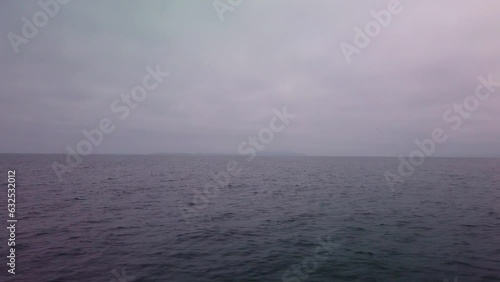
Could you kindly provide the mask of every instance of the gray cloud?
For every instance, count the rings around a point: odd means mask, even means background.
[[[171,74],[125,121],[116,121],[117,127],[94,152],[101,153],[204,152],[235,153],[239,143],[268,124],[273,109],[286,105],[289,111],[298,115],[291,126],[269,145],[269,150],[286,150],[315,155],[404,155],[414,149],[413,139],[427,138],[434,127],[446,127],[441,116],[447,108],[474,93],[478,76],[492,74],[500,81],[500,41],[498,37],[500,4],[492,1],[402,1],[405,11],[393,17],[391,23],[348,65],[338,45],[344,41],[352,44],[355,26],[363,27],[372,18],[369,12],[384,9],[388,1],[244,1],[220,21],[210,1],[86,1],[72,0],[26,45],[20,45],[18,55],[13,51],[7,38],[9,32],[21,33],[21,17],[31,17],[39,8],[38,1],[0,1],[0,82],[2,86],[0,109],[0,152],[63,153],[66,145],[74,145],[82,138],[81,130],[95,128],[102,117],[117,118],[110,108],[112,101],[141,83],[146,67],[159,65]],[[499,156],[499,137],[500,97],[496,95],[481,106],[459,131],[452,133],[437,155],[462,155]]]

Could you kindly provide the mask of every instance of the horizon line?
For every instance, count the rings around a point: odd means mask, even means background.
[[[208,156],[212,155],[221,156],[236,156],[243,157],[246,155],[242,155],[233,153],[93,153],[92,155],[121,155],[125,156],[129,155],[134,156],[183,156],[190,157],[201,156],[205,155]],[[272,154],[260,155],[257,154],[257,157],[322,157],[345,158],[398,158],[401,156],[373,156],[365,155],[367,156],[344,155],[311,155],[299,153],[283,154]],[[473,158],[480,159],[499,159],[500,156],[489,156],[491,157],[483,156],[428,156],[425,158],[460,158],[469,159]],[[14,153],[10,152],[6,153],[4,152],[0,152],[0,155],[67,155],[67,153],[22,153],[16,152]],[[408,157],[407,155],[402,157]]]

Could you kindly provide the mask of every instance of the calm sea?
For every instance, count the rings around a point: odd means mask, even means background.
[[[65,155],[0,155],[1,214],[4,221],[0,237],[2,264],[0,281],[115,281],[119,282],[148,281],[458,281],[500,281],[500,159],[428,159],[404,183],[391,192],[383,175],[386,170],[396,171],[400,160],[393,158],[265,157],[258,157],[250,163],[238,157],[141,156],[99,155],[85,157],[84,162],[72,171],[64,174],[61,183],[51,167],[53,161],[64,163]],[[16,275],[7,274],[7,172],[16,169]],[[239,161],[239,175],[224,179],[228,164],[235,166],[233,161]],[[214,178],[224,185],[229,179],[229,184],[223,187],[215,185]]]

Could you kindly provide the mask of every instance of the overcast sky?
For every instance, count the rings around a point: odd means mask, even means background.
[[[7,37],[10,32],[21,36],[22,16],[30,19],[40,8],[37,1],[0,1],[0,152],[64,153],[67,145],[74,147],[83,137],[81,130],[97,128],[101,118],[110,118],[116,126],[115,131],[105,135],[102,144],[93,149],[95,153],[137,153],[170,152],[236,153],[239,144],[269,124],[273,109],[287,107],[288,112],[298,115],[283,132],[276,135],[268,149],[290,151],[312,155],[383,156],[407,155],[416,148],[413,140],[427,138],[435,127],[443,127],[450,138],[438,148],[436,156],[500,156],[500,88],[455,132],[443,119],[443,113],[454,104],[473,94],[480,75],[493,77],[500,82],[500,2],[483,0],[401,1],[403,9],[360,53],[352,56],[352,62],[348,64],[339,46],[341,42],[353,44],[355,26],[363,27],[372,19],[371,11],[386,9],[388,1],[280,0],[245,0],[220,20],[211,0],[188,1],[184,0],[173,1],[75,0],[60,7],[60,11],[25,44],[20,44],[17,55]],[[111,102],[141,83],[147,66],[157,66],[171,74],[122,121],[110,109]]]

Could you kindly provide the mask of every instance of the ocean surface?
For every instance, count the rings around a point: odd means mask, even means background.
[[[145,281],[346,281],[500,281],[500,159],[429,159],[392,192],[383,174],[388,170],[396,173],[400,161],[396,158],[270,157],[258,157],[250,162],[238,156],[232,156],[94,155],[84,157],[83,163],[63,175],[60,182],[51,165],[53,161],[65,162],[65,155],[0,155],[1,213],[5,227],[1,227],[0,238],[2,263],[0,281],[113,281],[122,282]],[[16,275],[7,274],[7,170],[16,169]],[[221,176],[228,172],[227,165],[234,166],[239,161],[238,168],[227,180]],[[214,185],[214,173],[222,184],[230,183],[223,187]]]

